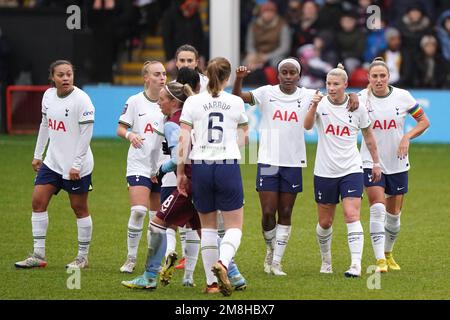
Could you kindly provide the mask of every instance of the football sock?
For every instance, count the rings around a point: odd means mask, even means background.
[[[213,265],[218,261],[219,257],[219,252],[217,244],[217,238],[218,236],[217,229],[201,228],[201,249],[203,264],[207,282],[207,285],[211,285],[212,283],[217,282],[217,279],[211,270]]]
[[[130,217],[128,223],[128,233],[127,240],[128,252],[128,256],[136,258],[139,244],[142,234],[143,225],[147,210],[146,206],[141,206],[131,206],[131,212]]]
[[[167,257],[170,252],[176,251],[176,230],[175,230],[171,228],[167,228],[166,230],[167,246],[165,254],[165,257]]]
[[[157,224],[150,222],[148,229],[148,236],[149,244],[146,263],[144,275],[148,278],[154,278],[159,273],[161,265],[162,260],[166,251],[167,242],[166,237],[166,228]]]
[[[80,257],[87,258],[89,250],[90,243],[92,236],[92,230],[93,226],[91,216],[89,215],[88,217],[77,219],[78,235],[78,255],[76,256]]]
[[[238,228],[231,228],[226,230],[225,234],[221,242],[219,252],[219,259],[226,268],[228,269],[230,263],[238,249],[240,245],[242,235],[242,231]]]
[[[183,258],[185,256],[186,244],[186,236],[188,231],[192,230],[191,228],[183,227],[179,227],[178,229],[180,238],[181,248],[181,254]],[[175,248],[174,249],[175,251]]]
[[[45,259],[45,246],[46,234],[48,226],[48,222],[49,220],[47,211],[44,212],[32,212],[32,218],[31,216],[32,226],[32,232],[34,244],[34,254],[35,254]]]
[[[399,232],[400,230],[400,212],[398,215],[394,215],[388,212],[386,212],[385,233],[386,231],[385,247],[385,252],[392,252],[393,248]]]
[[[386,214],[386,209],[384,204],[380,203],[374,203],[370,208],[370,233],[372,245],[374,253],[376,259],[385,259],[384,248],[385,250],[385,234],[384,225]]]
[[[195,270],[196,265],[200,248],[200,238],[196,230],[189,229],[186,234],[185,264],[185,268],[184,279],[193,279],[193,274]]]
[[[331,252],[331,244],[332,240],[333,230],[332,225],[330,228],[326,229],[322,228],[318,223],[316,227],[316,232],[317,240],[319,245],[322,261],[327,263],[330,264],[332,263]]]
[[[359,220],[351,223],[347,223],[348,237],[348,243],[351,255],[351,264],[361,265],[361,261],[363,249],[364,241],[363,229],[361,224]]]
[[[268,231],[264,231],[263,229],[263,236],[266,244],[266,248],[271,250],[272,251],[273,251],[275,243],[276,232],[277,228],[276,227],[273,229]]]
[[[283,225],[277,224],[276,231],[275,242],[272,265],[278,265],[280,264],[286,248],[288,241],[290,237],[291,229],[291,225]]]

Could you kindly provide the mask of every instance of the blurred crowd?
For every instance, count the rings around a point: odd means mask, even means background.
[[[241,0],[241,44],[242,63],[248,66],[252,73],[246,80],[248,85],[257,85],[276,82],[276,63],[287,56],[297,57],[303,64],[302,78],[300,85],[312,88],[323,88],[325,75],[341,61],[349,75],[350,86],[365,86],[367,79],[367,66],[376,56],[383,56],[389,67],[392,85],[411,88],[450,88],[450,1],[441,0]],[[83,0],[76,1],[55,0],[0,0],[0,7],[56,7],[65,8],[71,4],[77,4],[88,11],[87,26],[93,30],[100,42],[111,38],[112,49],[111,64],[116,62],[121,52],[144,46],[145,35],[162,35],[167,68],[171,68],[176,48],[187,42],[198,49],[203,61],[208,61],[208,36],[199,12],[200,0]],[[99,81],[108,81],[108,79],[100,79],[105,70],[99,70]]]

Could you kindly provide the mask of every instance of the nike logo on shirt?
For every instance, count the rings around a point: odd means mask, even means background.
[[[275,102],[277,100],[275,99],[269,99],[270,102]]]
[[[138,114],[139,117],[146,115],[146,113],[142,113],[144,114]]]

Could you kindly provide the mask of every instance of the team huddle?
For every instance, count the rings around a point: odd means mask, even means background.
[[[138,248],[147,211],[150,217],[147,234],[148,250],[143,274],[131,280],[122,281],[123,286],[136,289],[156,289],[158,284],[168,285],[171,281],[178,257],[176,250],[176,229],[183,233],[182,257],[184,272],[182,286],[195,287],[193,276],[200,250],[206,279],[205,293],[231,295],[234,290],[246,290],[247,282],[233,259],[241,243],[244,211],[244,194],[239,162],[241,158],[240,149],[248,143],[248,121],[244,103],[258,106],[261,113],[256,187],[260,200],[262,216],[262,234],[267,247],[262,269],[269,274],[284,276],[282,260],[291,232],[291,217],[297,194],[303,191],[302,171],[307,165],[304,131],[317,127],[318,141],[314,170],[314,192],[318,215],[316,234],[322,260],[319,273],[333,273],[331,247],[336,206],[341,200],[348,232],[348,244],[351,257],[350,268],[343,273],[347,277],[360,277],[364,235],[360,219],[362,195],[366,191],[370,207],[370,235],[378,272],[401,269],[391,254],[400,229],[400,218],[404,195],[408,192],[409,142],[427,129],[430,123],[423,110],[408,91],[388,85],[389,71],[385,62],[378,57],[369,65],[369,86],[357,94],[346,94],[348,76],[341,65],[327,73],[325,95],[319,91],[298,87],[302,68],[295,58],[283,59],[278,65],[278,85],[268,85],[246,92],[241,91],[243,80],[249,72],[245,66],[238,67],[232,93],[225,92],[232,71],[229,60],[219,57],[208,62],[205,76],[198,68],[199,54],[192,46],[184,45],[177,50],[175,58],[178,71],[177,79],[168,83],[164,65],[157,61],[148,61],[143,66],[144,91],[130,97],[119,119],[117,135],[129,141],[126,177],[131,208],[127,236],[127,257],[119,271],[132,274],[136,265]],[[27,259],[14,263],[17,268],[46,267],[45,242],[48,223],[47,207],[52,196],[63,189],[68,192],[71,206],[77,218],[78,234],[78,255],[65,267],[82,268],[88,267],[88,255],[92,232],[92,222],[87,203],[88,193],[92,188],[93,157],[89,146],[94,126],[94,105],[84,92],[73,85],[74,73],[70,61],[58,60],[50,66],[50,76],[53,86],[45,92],[42,102],[42,119],[32,164],[36,174],[32,203],[32,230],[35,250]],[[416,120],[416,126],[404,133],[405,118],[409,114]],[[359,130],[364,138],[359,151],[356,143]],[[46,158],[42,160],[47,145]]]

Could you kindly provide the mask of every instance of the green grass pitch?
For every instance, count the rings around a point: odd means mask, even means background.
[[[403,210],[401,231],[394,253],[403,270],[381,275],[380,289],[370,289],[368,283],[374,283],[373,275],[365,272],[374,261],[369,235],[368,208],[366,199],[363,200],[362,221],[365,233],[362,277],[358,279],[346,279],[343,275],[349,264],[349,254],[341,206],[337,209],[332,247],[334,275],[319,275],[320,257],[315,237],[316,209],[313,197],[312,172],[315,154],[315,145],[308,145],[309,167],[304,170],[304,191],[297,199],[293,216],[293,228],[283,261],[286,277],[267,276],[262,267],[265,251],[260,224],[260,205],[254,186],[256,165],[242,165],[245,193],[245,219],[242,242],[236,257],[239,268],[248,281],[247,291],[233,293],[232,299],[243,300],[278,299],[282,300],[303,299],[450,299],[449,227],[450,223],[450,145],[411,145],[410,157],[412,165],[410,173],[410,189]],[[53,198],[49,208],[49,227],[47,235],[47,268],[37,270],[15,270],[14,262],[23,259],[32,249],[31,220],[31,199],[34,175],[31,165],[36,136],[0,136],[0,284],[0,299],[154,299],[158,300],[225,299],[220,295],[206,295],[201,292],[205,284],[203,268],[200,257],[195,274],[196,288],[181,287],[182,272],[176,270],[172,284],[166,287],[159,286],[155,291],[130,290],[121,286],[120,281],[130,279],[143,272],[146,247],[145,235],[141,240],[137,268],[134,275],[125,275],[118,272],[126,256],[126,238],[129,208],[125,177],[127,143],[114,139],[94,139],[91,144],[95,161],[93,178],[94,190],[90,195],[89,202],[94,224],[90,255],[90,268],[81,272],[80,289],[68,289],[67,282],[70,276],[63,267],[75,257],[77,249],[76,222],[65,191]]]

